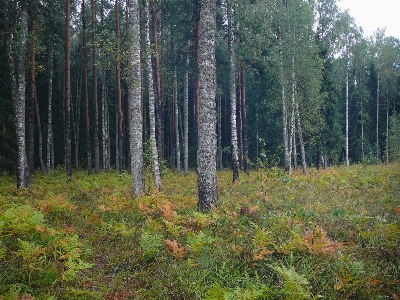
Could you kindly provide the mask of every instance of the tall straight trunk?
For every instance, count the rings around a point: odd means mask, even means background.
[[[66,174],[68,179],[72,179],[72,170],[71,147],[71,132],[70,128],[71,106],[71,101],[70,72],[70,0],[66,0],[65,23],[66,36],[65,39],[65,116],[64,139],[64,146],[65,160]]]
[[[222,103],[223,95],[220,96],[217,101],[218,105],[217,114],[217,155],[218,169],[221,170],[222,170],[222,123],[221,125],[222,119]]]
[[[130,146],[131,158],[132,194],[137,197],[143,194],[145,190],[144,181],[143,143],[143,127],[141,95],[141,73],[140,58],[141,54],[140,39],[140,21],[138,0],[130,0],[129,5],[127,8],[129,13],[129,28],[130,36],[132,40],[129,49],[129,63],[130,67],[129,80],[130,97],[129,101],[130,105],[131,122],[130,127],[131,141]]]
[[[12,96],[14,109],[17,144],[17,188],[27,188],[30,184],[30,178],[27,161],[26,147],[25,120],[25,71],[24,62],[28,31],[28,18],[25,5],[22,5],[18,23],[16,25],[18,32],[11,33],[7,40],[8,56],[8,62],[10,70]]]
[[[386,112],[386,145],[385,149],[386,153],[386,163],[389,163],[389,147],[388,142],[389,144],[389,98],[387,94]],[[388,95],[388,90],[387,93]]]
[[[300,117],[299,104],[298,100],[296,100],[296,114],[297,126],[297,130],[299,138],[301,151],[302,162],[302,166],[303,172],[306,176],[307,173],[307,169],[306,156],[305,146],[303,137],[301,121]]]
[[[195,5],[196,25],[195,30],[194,53],[195,62],[194,83],[194,108],[195,122],[195,126],[196,132],[198,132],[199,120],[199,88],[200,90],[199,83],[199,50],[200,28],[200,14],[201,0],[196,0]]]
[[[82,0],[82,34],[83,56],[83,70],[84,88],[85,110],[86,129],[87,163],[87,170],[89,176],[92,172],[91,155],[90,127],[89,106],[88,80],[87,52],[86,35],[85,7],[85,0]]]
[[[380,74],[378,70],[377,79],[377,88],[376,107],[376,157],[378,160],[380,155],[379,140],[379,114],[380,96]]]
[[[217,202],[218,198],[217,173],[216,170],[216,153],[217,149],[216,132],[216,118],[215,105],[216,83],[215,50],[216,14],[216,0],[200,0],[200,11],[199,34],[198,52],[199,98],[199,115],[198,138],[197,163],[198,185],[198,209],[206,211],[210,210],[213,204]]]
[[[35,109],[37,122],[38,130],[38,144],[39,142],[38,149],[39,161],[42,174],[46,172],[46,170],[43,159],[43,138],[41,122],[40,118],[39,107],[37,99],[37,95],[35,91]],[[35,89],[36,91],[36,86]]]
[[[184,173],[186,177],[188,174],[188,143],[189,145],[188,136],[188,129],[189,125],[188,118],[189,110],[188,112],[189,92],[189,73],[188,69],[189,65],[189,55],[186,60],[186,66],[184,82],[184,135]]]
[[[29,80],[29,100],[28,121],[28,125],[27,158],[29,172],[30,176],[34,174],[34,129],[35,107],[35,87],[36,83],[35,82],[36,78],[35,73],[35,32],[34,19],[32,22],[30,36],[31,34],[30,53]]]
[[[348,63],[347,62],[346,69],[346,125],[345,123],[346,129],[346,135],[345,139],[346,147],[346,166],[349,166],[349,73],[348,75],[349,71]]]
[[[76,99],[75,108],[72,100],[71,104],[72,122],[72,127],[75,144],[75,149],[74,147],[75,155],[75,167],[78,171],[79,167],[79,139],[80,125],[81,103],[81,73],[79,69],[78,72],[77,76],[76,93]]]
[[[360,108],[361,112],[361,143],[362,157],[362,161],[364,161],[364,121],[363,104],[363,100],[361,100],[361,110]]]
[[[48,106],[47,117],[47,136],[46,159],[46,163],[47,171],[54,170],[54,158],[51,154],[54,147],[53,142],[53,134],[52,109],[53,87],[53,59],[53,37],[52,32],[49,38],[48,70],[48,103],[47,108]]]
[[[295,46],[294,49],[292,53],[292,68],[291,73],[292,76],[291,81],[292,91],[291,96],[292,100],[291,105],[292,106],[291,113],[290,129],[289,142],[289,169],[288,173],[290,177],[292,174],[292,158],[294,141],[293,136],[294,138],[295,124]]]
[[[106,76],[106,71],[105,67],[103,67],[102,90],[102,97],[101,101],[102,111],[102,142],[103,164],[103,168],[106,173],[110,173],[110,159],[109,126],[109,118],[108,101],[107,97]]]
[[[242,171],[243,169],[243,132],[242,127],[243,129],[242,114],[242,104],[241,97],[242,99],[241,91],[242,93],[241,84],[241,77],[240,79],[241,73],[242,72],[238,71],[238,77],[237,75],[238,85],[238,97],[239,95],[238,104],[238,123],[239,129],[238,127],[239,136],[238,134],[239,146],[239,166]]]
[[[159,158],[162,160],[164,156],[164,144],[163,121],[163,112],[162,108],[161,87],[160,65],[159,58],[158,48],[157,27],[157,18],[155,4],[155,0],[152,4],[152,8],[151,12],[152,16],[152,30],[153,48],[155,55],[154,54],[155,78],[156,102],[157,112],[156,116],[157,136],[157,141],[159,154]]]
[[[281,27],[279,23],[278,34],[279,57],[280,67],[281,90],[282,112],[283,135],[284,147],[284,151],[285,171],[289,173],[290,165],[290,158],[289,149],[288,134],[287,123],[288,125],[287,116],[287,108],[285,90],[284,68],[283,59],[283,48]]]
[[[95,168],[95,173],[98,174],[100,169],[99,146],[98,132],[99,124],[98,100],[97,83],[97,68],[96,33],[95,5],[94,0],[91,0],[91,6],[92,28],[92,53],[93,59],[92,57],[93,63],[92,65],[93,69],[93,94],[94,116],[94,152],[95,160],[94,164]]]
[[[174,93],[173,91],[174,97],[174,121],[175,141],[176,161],[176,167],[178,172],[180,172],[180,144],[179,121],[179,106],[178,102],[177,83],[177,78],[176,65],[174,71],[173,79]]]
[[[153,77],[153,73],[151,59],[150,31],[149,26],[149,0],[145,0],[144,13],[145,39],[146,55],[145,62],[147,71],[148,79],[149,106],[150,135],[150,142],[152,163],[153,175],[155,186],[156,192],[160,192],[162,188],[161,179],[161,175],[159,166],[159,162],[158,151],[156,141],[156,127],[155,104],[154,90]]]
[[[241,77],[240,75],[241,81],[241,85],[240,83],[241,91],[241,102],[242,128],[243,150],[243,169],[246,174],[248,174],[249,173],[248,164],[249,159],[248,154],[248,142],[247,123],[246,102],[246,98],[245,77],[245,73],[243,69],[243,64],[241,67]]]
[[[116,20],[116,29],[117,47],[116,70],[116,77],[117,99],[117,114],[118,118],[117,119],[118,129],[117,133],[118,139],[117,137],[118,149],[118,157],[115,159],[118,159],[119,171],[121,173],[124,165],[123,161],[124,157],[123,152],[123,114],[122,107],[121,84],[121,76],[120,63],[121,59],[120,40],[120,29],[119,6],[119,0],[115,0]]]
[[[237,129],[236,110],[237,103],[236,96],[236,59],[234,47],[234,38],[232,26],[232,16],[233,12],[231,6],[228,9],[228,21],[229,49],[230,71],[230,106],[231,112],[230,116],[231,132],[231,145],[232,165],[233,177],[232,181],[234,182],[240,180],[239,169],[238,141]]]

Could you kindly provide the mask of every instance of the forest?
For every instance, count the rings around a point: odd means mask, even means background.
[[[348,11],[341,11],[334,0],[0,0],[0,300],[35,299],[398,299],[400,294],[400,202],[400,119],[398,115],[400,95],[400,38],[386,35],[385,28],[379,28],[370,36],[365,36]]]

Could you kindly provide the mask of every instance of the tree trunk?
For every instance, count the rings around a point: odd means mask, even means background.
[[[281,34],[281,27],[279,24],[278,33],[279,58],[280,64],[281,89],[282,112],[283,135],[284,147],[284,151],[285,171],[289,173],[290,165],[290,159],[288,138],[287,121],[287,113],[285,89],[284,69],[283,58],[283,47]]]
[[[86,33],[85,8],[85,0],[82,0],[82,34],[83,56],[83,66],[84,88],[85,110],[86,128],[87,162],[87,170],[89,176],[92,172],[91,155],[90,126],[89,109],[89,105],[88,82],[88,77],[87,56]]]
[[[195,5],[196,24],[195,31],[194,51],[195,59],[194,85],[194,102],[195,128],[196,132],[198,132],[199,120],[199,88],[200,90],[199,83],[199,49],[200,27],[200,14],[201,0],[196,0]]]
[[[189,144],[188,137],[188,126],[189,128],[188,116],[189,110],[188,112],[189,92],[189,70],[188,72],[189,64],[189,55],[186,60],[186,66],[184,82],[184,173],[186,177],[188,174],[188,142]]]
[[[94,152],[95,160],[94,164],[95,168],[95,173],[98,174],[100,168],[99,163],[100,165],[99,158],[99,141],[98,137],[99,119],[98,104],[97,81],[97,54],[96,47],[97,49],[96,40],[96,26],[95,9],[95,5],[94,0],[91,0],[92,32],[92,45],[93,67],[93,94],[94,116]]]
[[[14,109],[17,144],[17,188],[27,188],[30,184],[30,179],[27,161],[26,148],[26,144],[25,140],[26,136],[25,131],[25,69],[24,65],[25,53],[28,32],[28,18],[25,5],[22,5],[18,23],[16,25],[18,32],[11,33],[7,41],[8,53],[8,60],[10,71],[12,95]]]
[[[158,149],[159,155],[160,160],[163,160],[164,156],[164,141],[163,124],[163,120],[161,90],[161,83],[160,68],[158,48],[157,27],[157,18],[155,6],[155,0],[152,5],[152,27],[153,49],[155,54],[154,56],[155,74],[155,78],[156,102],[157,112],[156,116],[157,134]]]
[[[145,190],[144,183],[143,143],[142,111],[141,94],[141,80],[142,82],[140,67],[141,69],[140,62],[140,26],[139,7],[138,0],[130,0],[128,8],[129,12],[129,30],[132,41],[129,48],[129,58],[130,72],[129,74],[130,104],[131,124],[130,129],[131,139],[130,148],[131,156],[132,194],[137,197],[143,194]]]
[[[234,182],[240,180],[239,169],[238,143],[237,129],[236,110],[237,103],[236,98],[236,73],[235,62],[236,60],[234,48],[234,38],[232,26],[232,8],[229,7],[228,16],[228,30],[229,42],[230,76],[230,104],[231,112],[230,116],[231,130],[231,145],[232,165],[233,177],[232,181]]]
[[[145,33],[146,61],[145,59],[148,78],[149,107],[150,134],[150,142],[153,174],[156,192],[158,192],[162,190],[161,177],[159,163],[158,151],[156,141],[156,127],[155,104],[154,90],[153,77],[153,73],[151,59],[150,31],[149,26],[149,0],[146,0],[145,3],[144,19]]]
[[[216,21],[216,0],[200,0],[200,15],[198,53],[199,87],[199,117],[198,140],[197,162],[198,184],[198,209],[207,211],[210,210],[212,205],[218,201],[218,192],[216,168],[216,152],[217,148],[216,133],[216,120],[215,103],[216,81],[215,58],[215,43]]]
[[[221,170],[222,170],[222,123],[221,125],[222,119],[222,103],[223,95],[222,95],[218,98],[217,103],[218,107],[217,112],[217,155],[218,169]]]
[[[346,125],[345,123],[346,129],[346,138],[345,136],[346,144],[346,165],[348,168],[349,164],[349,73],[348,75],[349,71],[348,62],[346,65]]]
[[[70,0],[66,0],[65,25],[66,34],[65,41],[65,117],[64,140],[65,163],[67,179],[72,179],[72,171],[71,148],[71,142],[70,119],[71,110],[70,79]]]
[[[180,144],[179,123],[179,106],[178,102],[177,83],[177,76],[176,67],[175,65],[173,80],[173,86],[174,92],[173,90],[174,99],[173,104],[174,102],[174,121],[175,141],[176,161],[176,167],[178,172],[180,172]]]
[[[53,147],[54,147],[53,142],[53,134],[52,109],[53,87],[53,37],[52,32],[49,38],[48,71],[48,101],[47,124],[47,140],[46,157],[47,171],[54,170],[54,156],[51,155]]]
[[[297,126],[298,136],[299,136],[301,152],[302,162],[303,173],[306,175],[307,173],[306,154],[305,149],[305,145],[304,143],[302,129],[300,117],[299,104],[297,100],[296,102],[296,114]]]
[[[72,100],[71,104],[72,122],[72,127],[75,143],[75,149],[74,147],[75,155],[75,167],[78,171],[79,167],[79,139],[80,125],[81,103],[81,73],[79,68],[77,76],[76,93],[76,101],[75,108]]]
[[[119,6],[119,0],[115,0],[116,20],[116,27],[117,49],[116,68],[116,72],[117,104],[117,116],[118,116],[117,120],[118,128],[117,135],[118,151],[118,155],[116,159],[118,159],[119,172],[121,173],[124,165],[123,161],[124,157],[123,152],[123,114],[122,107],[121,84],[121,76],[120,63],[121,59],[120,42],[120,29]]]
[[[41,172],[45,174],[46,170],[43,159],[43,139],[41,122],[40,118],[39,107],[37,99],[37,95],[35,91],[35,108],[36,116],[38,127],[38,133],[39,141],[38,139],[39,144],[38,147],[39,147],[38,151],[39,159],[40,164]],[[36,91],[36,86],[35,89]]]
[[[379,114],[380,96],[380,74],[378,70],[377,79],[377,89],[376,108],[376,157],[378,160],[380,155],[379,140]]]
[[[241,72],[240,70],[241,76],[240,75],[241,81],[241,85],[240,83],[241,91],[241,113],[242,129],[243,151],[243,169],[246,174],[250,173],[249,172],[248,167],[249,156],[248,158],[248,143],[247,122],[246,103],[246,99],[245,78],[245,74],[243,68],[243,66],[241,66]]]
[[[27,158],[29,173],[32,176],[34,173],[34,157],[35,159],[34,152],[34,129],[35,107],[35,78],[36,80],[35,71],[35,32],[34,19],[32,22],[30,35],[31,35],[30,59],[29,78],[29,99],[28,122],[28,135],[27,133],[28,138],[27,145],[28,143],[27,152]]]

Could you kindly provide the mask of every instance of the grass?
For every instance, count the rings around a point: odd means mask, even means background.
[[[8,176],[0,176],[0,299],[398,299],[400,292],[400,167],[396,165],[355,165],[348,168],[340,167],[319,171],[311,169],[307,177],[295,172],[290,179],[279,169],[265,169],[250,172],[249,176],[242,174],[240,182],[231,184],[231,171],[225,170],[218,173],[220,205],[207,214],[197,211],[196,174],[191,171],[188,177],[169,171],[163,177],[164,190],[157,194],[152,192],[150,176],[146,177],[148,189],[146,196],[135,199],[130,196],[130,175],[115,173],[88,176],[83,172],[74,173],[72,181],[67,182],[63,170],[57,170],[49,175],[36,173],[31,188],[17,191],[15,187],[15,179]]]

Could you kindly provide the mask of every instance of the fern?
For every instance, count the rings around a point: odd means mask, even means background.
[[[298,300],[301,299],[309,299],[310,297],[308,290],[309,282],[305,276],[297,273],[293,267],[289,268],[285,267],[286,266],[271,265],[271,268],[277,272],[283,280],[283,287],[280,292],[285,295],[285,299],[289,300],[294,299]]]
[[[140,241],[140,245],[143,251],[146,258],[151,258],[149,259],[155,258],[158,252],[163,245],[163,236],[159,234],[146,231],[145,231],[141,233]]]

